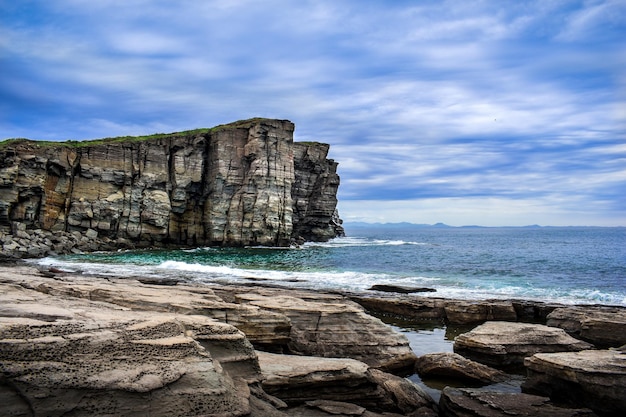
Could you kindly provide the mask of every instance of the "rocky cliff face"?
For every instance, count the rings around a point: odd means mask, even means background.
[[[20,140],[0,143],[0,230],[7,234],[36,229],[55,232],[78,232],[102,239],[127,241],[140,246],[167,244],[239,246],[252,245],[286,246],[295,240],[327,240],[343,233],[336,212],[336,194],[339,183],[335,161],[327,159],[328,145],[317,143],[293,143],[294,124],[286,120],[251,119],[214,128],[143,138],[120,138],[89,142],[48,143]]]

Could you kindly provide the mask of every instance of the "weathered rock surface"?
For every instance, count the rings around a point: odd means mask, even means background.
[[[55,296],[73,297],[105,302],[135,310],[203,315],[233,325],[246,334],[247,338],[256,346],[273,350],[282,350],[288,343],[290,339],[291,323],[285,315],[262,309],[255,306],[226,302],[207,287],[181,284],[165,288],[159,285],[142,285],[132,279],[102,279],[77,275],[56,274],[54,281],[43,276],[36,277],[37,270],[29,267],[15,267],[14,271],[23,273],[13,278],[12,282],[29,289]]]
[[[617,307],[610,307],[594,306],[584,307],[577,306],[573,307],[564,307],[558,308],[551,312],[547,317],[547,324],[550,326],[558,327],[577,337],[587,341],[599,347],[618,347],[626,344],[626,309]]]
[[[435,416],[433,401],[408,380],[380,371],[353,359],[317,358],[256,353],[249,340],[256,340],[256,346],[290,350],[292,322],[288,315],[262,306],[264,297],[273,297],[280,304],[300,303],[316,310],[309,313],[316,317],[327,314],[350,324],[344,326],[332,320],[319,328],[342,332],[337,349],[331,351],[328,338],[318,336],[322,347],[316,351],[353,354],[342,338],[351,338],[354,345],[370,331],[379,334],[379,343],[388,337],[404,346],[405,338],[394,339],[394,333],[376,319],[368,320],[361,307],[340,296],[320,294],[317,302],[313,292],[293,291],[293,301],[286,297],[289,290],[259,288],[247,291],[253,297],[243,297],[241,288],[226,287],[218,292],[206,287],[180,284],[166,285],[142,284],[136,280],[81,276],[56,272],[39,275],[34,267],[0,267],[0,403],[3,411],[16,416],[47,415],[162,415],[175,416],[184,415],[272,417],[326,415],[333,409],[348,413],[367,408],[361,415],[373,417],[395,413]],[[370,337],[363,340],[371,345],[357,352],[377,364],[395,363],[390,356],[398,349],[401,362],[407,360],[408,343],[403,349],[388,343],[375,347]],[[274,376],[291,363],[296,375],[278,383],[282,400],[273,395]],[[262,373],[259,358],[273,357],[274,369],[271,374]],[[303,403],[320,399],[347,404],[313,403]],[[306,391],[309,397],[283,394]],[[305,346],[315,352],[314,337]],[[246,298],[241,304],[232,302],[235,297]],[[251,334],[250,339],[232,323]],[[295,315],[305,317],[302,311]]]
[[[440,320],[452,324],[474,324],[489,321],[515,321],[537,323],[545,323],[547,315],[562,305],[550,304],[534,301],[482,300],[478,301],[446,299],[442,298],[413,295],[405,295],[401,296],[384,294],[375,296],[360,294],[349,294],[350,298],[361,305],[369,311],[379,314],[395,316],[402,319],[411,320]]]
[[[536,353],[549,352],[565,352],[578,351],[592,348],[593,346],[586,342],[578,340],[570,336],[562,329],[535,324],[504,322],[487,322],[470,331],[456,337],[454,343],[454,352],[481,363],[498,368],[504,368],[515,367],[523,365],[524,359]]]
[[[554,400],[591,408],[600,415],[623,416],[626,411],[626,352],[615,350],[587,350],[579,352],[547,353],[538,353],[526,359],[525,364],[528,371],[528,378],[522,387],[524,391],[548,396]]]
[[[238,287],[234,286],[214,289],[222,298],[228,298],[227,292],[237,302],[250,305],[288,317],[291,324],[290,339],[287,347],[290,353],[310,356],[351,358],[364,362],[374,368],[392,372],[412,371],[416,358],[405,336],[394,331],[378,319],[366,314],[362,307],[340,295],[291,290],[288,294],[279,289]]]
[[[595,417],[594,413],[588,409],[577,409],[558,407],[549,402],[549,398],[526,394],[515,393],[492,392],[479,389],[459,388],[446,387],[443,391],[440,403],[441,417],[493,417],[516,416],[541,417]]]
[[[310,357],[311,356],[281,355],[258,352],[260,366],[264,377],[263,387],[266,392],[277,397],[286,402],[299,404],[305,402],[310,406],[321,407],[313,401],[328,400],[351,404],[353,406],[325,403],[321,410],[329,412],[332,407],[344,415],[348,409],[352,414],[359,410],[361,416],[366,410],[403,413],[404,415],[421,410],[427,415],[434,415],[435,406],[431,398],[417,386],[403,378],[372,369],[364,363],[351,359]]]
[[[0,237],[3,251],[18,257],[36,257],[52,252],[66,252],[78,246],[77,242],[64,242],[75,231],[77,240],[87,239],[80,248],[94,250],[109,242],[141,246],[170,244],[239,246],[252,245],[288,246],[293,239],[327,240],[343,233],[336,211],[336,194],[339,183],[335,161],[327,159],[328,145],[311,142],[293,144],[294,125],[286,120],[252,119],[214,128],[146,138],[129,138],[88,142],[52,144],[21,140],[3,142],[0,147]],[[48,233],[35,247],[28,244],[33,235],[25,230],[49,231],[62,236],[56,243]]]
[[[484,384],[489,384],[503,381],[507,379],[507,375],[503,372],[477,362],[469,360],[458,354],[445,352],[447,353],[436,353],[426,354],[418,357],[416,364],[417,373],[421,376],[426,376],[447,377],[456,379]]]
[[[243,416],[249,414],[247,383],[260,380],[260,373],[253,348],[243,334],[232,326],[201,316],[149,312],[137,312],[100,302],[52,296],[11,284],[2,284],[0,296],[0,400],[3,415],[22,416],[45,415],[99,416],[104,415],[129,416],[143,415],[160,416],[199,415],[216,416]],[[245,379],[239,375],[233,378],[218,359],[222,351],[211,352],[211,345],[228,345],[224,356],[232,366],[244,371]]]

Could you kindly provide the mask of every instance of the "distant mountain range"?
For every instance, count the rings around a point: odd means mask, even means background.
[[[356,222],[345,221],[342,225],[346,228],[384,228],[405,229],[412,228],[410,229],[419,228],[488,228],[489,226],[470,225],[458,226],[451,226],[443,223],[427,224],[419,224],[407,222],[380,223]],[[530,225],[526,226],[501,226],[504,227],[536,228],[549,227],[551,226]]]

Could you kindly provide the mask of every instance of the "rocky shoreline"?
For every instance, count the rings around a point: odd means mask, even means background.
[[[95,277],[39,269],[20,264],[0,267],[0,414],[16,416],[57,415],[87,416],[106,415],[283,417],[288,416],[496,416],[507,415],[568,416],[618,416],[626,409],[626,308],[604,306],[567,306],[526,301],[481,301],[449,300],[423,295],[384,293],[329,293],[251,285],[196,285],[150,280]],[[455,339],[454,353],[436,353],[416,357],[405,337],[371,314],[416,322],[431,320],[475,326]],[[455,387],[444,388],[438,403],[405,376],[414,374],[455,380]],[[521,393],[490,391],[490,384],[504,380],[511,370],[525,375]]]

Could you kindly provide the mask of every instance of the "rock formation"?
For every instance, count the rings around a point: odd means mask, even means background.
[[[294,240],[327,240],[343,233],[336,211],[339,178],[336,172],[337,163],[327,158],[329,145],[313,142],[293,143],[294,124],[285,120],[251,119],[213,128],[140,138],[118,138],[84,142],[39,142],[24,140],[9,140],[0,144],[0,231],[5,236],[2,243],[16,250],[22,243],[15,238],[29,239],[28,229],[59,234],[77,232],[92,240],[144,246],[169,244],[238,246],[253,245],[287,246]],[[48,247],[55,250],[49,235],[44,237],[50,240]]]
[[[186,285],[161,286],[141,283],[132,279],[110,279],[61,274],[51,277],[38,275],[36,269],[28,267],[0,267],[0,414],[15,416],[129,416],[140,415],[163,416],[268,417],[341,415],[338,410],[365,416],[380,417],[394,414],[436,416],[436,407],[431,398],[411,382],[353,359],[273,354],[254,350],[251,340],[261,341],[267,347],[269,330],[276,325],[277,342],[294,336],[284,332],[290,321],[283,315],[249,303],[233,304],[206,287]],[[363,329],[344,328],[343,337],[350,338],[355,345],[371,343],[365,333],[386,333],[390,330],[373,317],[368,323],[357,306],[345,299],[345,313],[336,318],[349,321],[352,313]],[[372,363],[389,362],[389,348],[370,346],[367,350],[372,357],[362,357]],[[342,301],[338,295],[327,299],[321,293],[319,303],[313,304],[314,293],[309,293],[305,305],[318,307],[333,304],[338,312]],[[338,357],[353,353],[341,343],[334,351]],[[304,292],[296,291],[292,297],[304,296]],[[321,347],[328,342],[319,338]]]
[[[525,364],[528,371],[528,378],[523,385],[523,390],[533,393],[549,396],[556,401],[591,408],[602,415],[611,416],[622,416],[626,410],[626,352],[613,349],[611,350],[587,350],[579,352],[539,353],[525,360]]]
[[[548,352],[569,352],[594,348],[591,344],[576,339],[570,336],[562,329],[536,324],[505,322],[487,322],[470,331],[456,337],[454,343],[454,351],[468,358],[484,364],[498,368],[513,368],[522,366],[525,358],[537,353]]]
[[[598,306],[588,306],[584,307],[576,306],[570,306],[556,309],[547,316],[547,324],[550,326],[559,327],[578,338],[585,340],[599,347],[618,347],[626,345],[626,309],[618,307]]]

